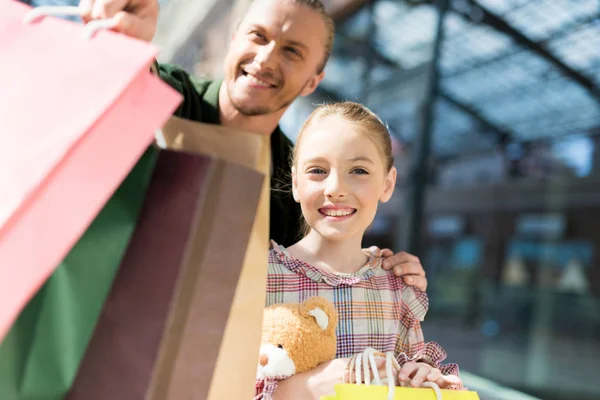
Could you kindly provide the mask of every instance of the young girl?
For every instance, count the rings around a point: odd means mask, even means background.
[[[432,342],[425,344],[420,325],[427,311],[428,301],[425,293],[406,285],[392,273],[381,268],[382,258],[376,254],[371,255],[364,252],[361,245],[365,230],[373,221],[379,202],[387,202],[392,196],[396,179],[389,133],[380,119],[364,106],[350,101],[319,106],[303,125],[294,152],[292,175],[293,198],[300,204],[307,227],[304,238],[287,249],[273,242],[269,257],[266,305],[301,302],[314,295],[327,297],[335,306],[339,314],[336,359],[308,372],[295,375],[278,383],[277,387],[262,387],[264,396],[272,394],[273,400],[316,399],[334,392],[334,384],[353,381],[348,365],[351,357],[370,347],[382,352],[393,352],[401,367],[395,379],[416,387],[427,381],[435,382],[442,388],[461,388],[456,364],[440,365],[446,354],[440,346]],[[385,375],[385,367],[380,363],[380,375]]]

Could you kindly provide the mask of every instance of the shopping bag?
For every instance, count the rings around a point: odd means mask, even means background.
[[[24,309],[0,346],[0,400],[63,399],[70,387],[109,290],[115,273],[135,225],[154,163],[156,154],[149,150],[139,162],[57,269]]]
[[[0,182],[3,188],[0,204],[0,399],[7,400],[63,398],[71,384],[135,224],[155,160],[154,149],[147,150],[153,138],[153,131],[165,121],[180,101],[180,96],[146,71],[156,51],[153,47],[110,32],[100,32],[87,41],[80,25],[50,17],[24,24],[23,18],[32,8],[10,0],[2,0],[0,18],[0,48],[3,58],[0,69],[0,129],[2,142]],[[22,308],[35,293],[27,308]]]
[[[480,400],[476,392],[464,390],[441,390],[442,398],[438,398],[434,390],[430,388],[418,388],[394,387],[394,400],[401,400]],[[388,400],[388,386],[356,384],[342,384],[335,387],[335,395],[321,397],[321,400]]]
[[[270,144],[267,136],[231,130],[215,125],[202,124],[173,118],[163,130],[165,148],[160,153],[137,227],[106,303],[68,399],[86,400],[105,399],[197,399],[252,398],[254,390],[256,361],[260,340],[268,255],[269,193]]]
[[[89,40],[85,39],[82,25],[50,17],[31,23],[23,22],[30,7],[11,0],[2,0],[0,51],[4,60],[0,65],[0,128],[3,145],[0,149],[0,185],[3,189],[0,201],[0,341],[4,337],[22,308],[48,278],[81,236],[153,140],[154,130],[162,125],[180,102],[180,96],[150,74],[148,67],[157,52],[153,46],[110,32],[100,32]]]

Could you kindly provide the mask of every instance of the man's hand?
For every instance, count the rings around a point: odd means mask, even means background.
[[[86,23],[92,20],[107,19],[114,18],[117,26],[113,29],[128,36],[146,41],[151,41],[156,31],[158,16],[158,0],[80,0],[79,6],[82,18]]]
[[[384,259],[382,267],[387,270],[392,270],[395,275],[399,277],[403,277],[404,282],[408,285],[415,287],[425,292],[428,284],[423,267],[418,257],[412,255],[405,252],[400,252],[395,254],[389,249],[381,249],[381,254]],[[373,246],[368,249],[372,252],[376,252],[380,250],[375,246]]]

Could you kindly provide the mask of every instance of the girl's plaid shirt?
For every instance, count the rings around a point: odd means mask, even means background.
[[[269,257],[266,306],[283,303],[300,303],[312,296],[322,296],[328,298],[335,306],[339,314],[339,321],[336,332],[337,336],[337,358],[348,358],[363,351],[367,346],[383,352],[393,351],[400,365],[412,360],[426,363],[440,369],[444,375],[459,375],[458,366],[454,364],[440,364],[446,357],[446,352],[435,342],[425,343],[420,324],[423,320],[428,309],[428,298],[424,292],[404,284],[403,280],[381,267],[382,258],[377,254],[371,255],[367,264],[354,274],[334,274],[323,271],[291,256],[284,247],[272,242]],[[257,382],[257,398],[269,398],[277,385],[273,383]]]

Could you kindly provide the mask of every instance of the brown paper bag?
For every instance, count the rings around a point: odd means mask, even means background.
[[[269,192],[270,142],[267,136],[230,130],[219,126],[203,124],[173,118],[163,130],[167,150],[161,150],[140,219],[68,399],[82,400],[191,399],[252,399],[264,304],[269,238]]]

